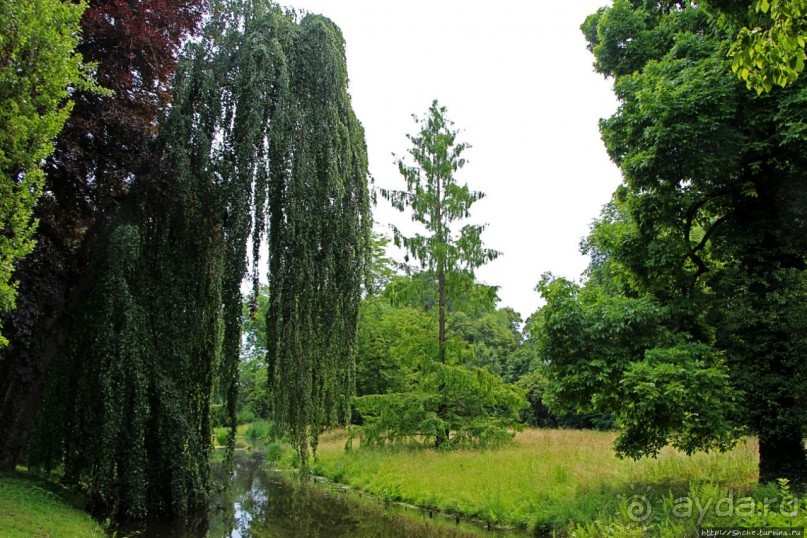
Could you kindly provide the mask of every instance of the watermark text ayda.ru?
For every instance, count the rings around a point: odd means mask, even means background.
[[[662,506],[653,506],[649,497],[641,494],[631,496],[627,500],[627,515],[632,521],[640,523],[649,521],[654,516],[654,510],[664,512],[668,517],[686,519],[697,517],[697,525],[701,524],[707,515],[712,515],[719,518],[737,518],[749,520],[755,518],[776,514],[791,518],[797,518],[802,509],[800,499],[794,497],[786,501],[776,498],[757,501],[750,497],[737,497],[730,495],[718,498],[708,498],[703,500],[696,496],[686,496],[673,499],[672,503],[664,502]]]

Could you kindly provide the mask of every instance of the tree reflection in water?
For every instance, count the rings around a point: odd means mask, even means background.
[[[355,494],[341,492],[300,480],[289,473],[263,469],[260,455],[236,458],[232,481],[228,483],[225,465],[213,464],[213,474],[217,483],[226,484],[212,495],[209,513],[182,521],[151,521],[139,526],[122,526],[116,529],[118,537],[181,538],[292,538],[303,537],[408,538],[414,536],[428,538],[461,538],[477,536],[517,537],[526,534],[506,532],[487,532],[472,525],[456,525],[453,521],[436,516],[432,519],[416,510],[386,509],[377,502],[361,499]]]

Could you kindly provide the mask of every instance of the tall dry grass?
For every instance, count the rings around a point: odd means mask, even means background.
[[[619,513],[622,500],[638,492],[650,496],[682,495],[703,484],[711,484],[720,489],[748,492],[756,479],[757,447],[755,440],[743,441],[731,452],[689,455],[667,448],[657,458],[637,461],[617,459],[612,448],[616,433],[591,431],[530,429],[517,434],[513,443],[496,449],[443,451],[402,446],[371,450],[357,446],[346,452],[344,448],[347,435],[345,431],[332,432],[321,437],[317,471],[339,481],[383,497],[394,496],[411,503],[481,518],[492,523],[535,528],[565,528],[574,523],[587,523]]]

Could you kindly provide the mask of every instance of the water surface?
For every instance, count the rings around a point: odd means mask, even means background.
[[[417,538],[514,537],[529,536],[525,533],[502,531],[487,531],[480,526],[464,522],[457,524],[454,519],[396,505],[385,506],[380,502],[336,485],[323,485],[301,480],[289,472],[266,470],[259,455],[236,458],[231,482],[227,480],[226,469],[222,464],[214,464],[213,473],[217,482],[230,485],[221,488],[212,495],[209,513],[183,521],[152,521],[138,526],[117,528],[117,538],[132,537],[165,538],[267,538],[271,537],[294,538],[300,537]]]

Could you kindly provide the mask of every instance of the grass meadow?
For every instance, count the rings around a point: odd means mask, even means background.
[[[583,537],[594,536],[696,536],[698,526],[717,526],[747,523],[771,524],[779,520],[760,520],[755,500],[747,496],[778,498],[776,488],[756,486],[758,449],[755,439],[742,440],[731,452],[686,455],[670,448],[664,449],[657,459],[631,460],[617,459],[612,448],[616,433],[591,431],[529,429],[517,434],[513,443],[496,449],[444,451],[401,446],[370,450],[355,445],[350,451],[343,450],[348,436],[344,430],[328,433],[321,438],[315,472],[387,500],[401,501],[483,520],[494,525],[518,527],[551,535]]]
[[[33,537],[78,538],[105,537],[105,533],[101,526],[96,522],[72,500],[65,497],[55,484],[22,474],[0,474],[0,535],[4,538],[29,538]]]

